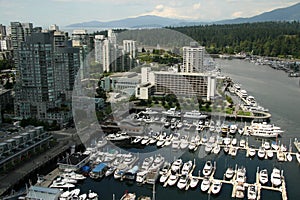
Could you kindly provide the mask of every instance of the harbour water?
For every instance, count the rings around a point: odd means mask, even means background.
[[[288,77],[284,72],[275,70],[267,66],[260,66],[241,60],[217,60],[218,63],[223,73],[230,76],[236,82],[242,84],[242,88],[246,89],[250,95],[253,95],[261,105],[269,109],[272,115],[271,123],[274,123],[279,126],[285,131],[280,141],[288,146],[290,138],[299,137],[300,129],[299,118],[300,120],[300,96],[299,79],[293,79]],[[222,179],[227,167],[236,165],[241,166],[245,166],[247,170],[247,183],[254,183],[257,167],[268,169],[269,175],[271,171],[275,166],[283,170],[287,186],[288,199],[298,199],[300,195],[299,187],[300,179],[300,168],[294,156],[292,162],[283,162],[279,163],[275,157],[271,160],[260,160],[256,157],[252,159],[246,157],[246,151],[239,151],[236,157],[232,157],[228,155],[224,155],[223,151],[218,155],[211,154],[205,157],[199,156],[200,149],[194,153],[187,152],[182,155],[183,161],[193,160],[196,157],[196,167],[193,174],[198,176],[198,170],[202,170],[206,160],[216,161],[217,169],[214,178]],[[82,192],[94,191],[99,194],[99,199],[104,199],[106,200],[113,199],[113,193],[116,199],[120,199],[126,190],[130,192],[134,192],[139,196],[144,195],[152,197],[152,186],[148,185],[138,186],[135,182],[131,183],[124,181],[122,182],[111,177],[106,177],[98,181],[87,178],[83,183],[78,185]],[[231,199],[232,185],[224,184],[219,195],[211,195],[201,192],[200,187],[200,182],[196,189],[186,191],[179,190],[176,186],[163,188],[162,184],[156,183],[156,199],[160,200],[167,199],[223,199],[221,200]],[[277,200],[281,199],[281,194],[278,192],[262,190],[262,194],[261,199],[268,199]],[[250,138],[249,143],[258,146],[261,142]],[[139,151],[136,149],[127,149],[131,151]],[[148,146],[149,150],[154,147]],[[296,151],[293,146],[293,151]]]

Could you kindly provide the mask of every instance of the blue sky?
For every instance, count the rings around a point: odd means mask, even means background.
[[[278,8],[290,6],[300,1],[298,0],[0,0],[0,23],[7,25],[12,21],[29,22],[33,22],[35,26],[40,26],[47,27],[52,24],[57,24],[63,26],[73,23],[89,21],[95,20],[100,21],[107,21],[151,14],[166,17],[200,21],[211,21],[223,19],[227,19],[241,17],[249,17]]]

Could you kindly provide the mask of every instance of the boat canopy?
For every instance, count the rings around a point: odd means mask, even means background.
[[[107,166],[107,164],[105,163],[101,163],[97,165],[92,171],[92,172],[97,173],[98,173],[104,170]]]

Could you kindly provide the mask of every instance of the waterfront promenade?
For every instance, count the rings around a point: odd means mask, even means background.
[[[1,174],[0,177],[1,182],[0,183],[0,195],[1,197],[8,192],[11,192],[16,185],[23,182],[27,182],[26,180],[30,174],[44,165],[50,161],[54,159],[59,155],[66,151],[69,147],[75,143],[72,136],[68,136],[70,137],[61,138],[58,144],[44,153],[35,156],[29,160],[21,164],[20,164],[6,174]]]

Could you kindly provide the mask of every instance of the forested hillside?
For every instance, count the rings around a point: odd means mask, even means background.
[[[253,53],[255,55],[278,57],[286,57],[291,55],[295,58],[300,58],[300,22],[263,22],[261,23],[231,24],[225,25],[208,25],[184,27],[169,27],[170,29],[178,31],[191,37],[202,45],[206,46],[208,53],[227,53],[231,54],[239,52]]]

